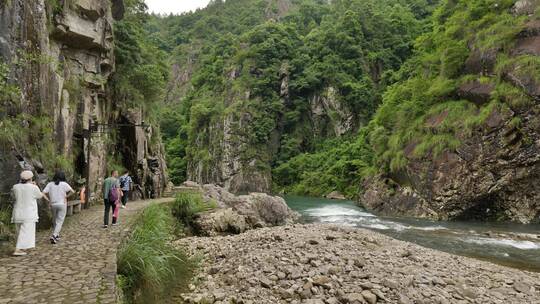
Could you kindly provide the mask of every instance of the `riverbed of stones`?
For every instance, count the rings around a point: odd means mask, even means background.
[[[354,303],[398,303],[402,304],[417,303],[540,303],[540,274],[506,267],[470,258],[457,256],[396,240],[372,231],[354,228],[315,224],[303,225],[297,224],[286,226],[252,230],[239,235],[211,237],[190,237],[176,241],[177,246],[186,248],[191,254],[202,256],[201,266],[187,293],[181,295],[180,301],[187,303],[235,303],[256,304],[260,303],[323,304]]]

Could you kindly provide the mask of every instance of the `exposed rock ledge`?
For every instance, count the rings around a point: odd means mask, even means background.
[[[188,303],[303,303],[318,304],[349,303],[500,303],[540,303],[540,274],[513,269],[473,259],[440,252],[390,238],[368,230],[319,225],[294,225],[281,227],[257,229],[235,236],[204,238],[191,237],[177,241],[177,245],[188,248],[192,254],[203,253],[205,257],[203,265],[190,288],[190,292],[180,296]]]
[[[346,199],[345,195],[337,191],[334,191],[325,196],[327,199],[338,200],[344,200]]]
[[[196,229],[199,234],[210,236],[225,233],[241,233],[250,229],[282,225],[291,224],[298,220],[299,214],[290,209],[283,198],[262,193],[253,193],[238,196],[231,193],[221,187],[212,184],[200,185],[193,182],[185,182],[183,186],[201,191],[206,201],[211,200],[216,202],[218,208],[214,210],[200,214],[196,220]]]

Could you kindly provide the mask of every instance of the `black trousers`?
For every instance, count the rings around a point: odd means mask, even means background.
[[[122,205],[126,206],[127,202],[128,202],[128,198],[130,191],[124,190],[123,191],[123,195],[121,199]]]
[[[109,201],[108,199],[104,199],[104,204],[105,208],[104,213],[104,225],[108,225],[109,221],[109,212],[111,209],[111,214],[115,214],[114,213],[116,206],[114,203],[109,203]],[[116,218],[113,217],[112,222],[114,225],[116,222]]]

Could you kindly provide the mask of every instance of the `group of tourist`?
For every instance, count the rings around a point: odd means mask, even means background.
[[[129,193],[132,187],[133,182],[128,171],[125,171],[123,175],[118,179],[118,171],[113,170],[110,177],[106,178],[103,184],[103,196],[105,209],[104,214],[104,221],[103,228],[108,228],[109,220],[109,213],[112,209],[112,226],[118,225],[117,224],[120,206],[125,209],[127,204]]]
[[[13,186],[12,191],[14,198],[14,203],[12,215],[12,222],[16,227],[17,235],[16,246],[13,255],[18,256],[23,256],[28,253],[24,250],[35,248],[35,242],[36,224],[39,220],[37,200],[44,199],[49,203],[52,216],[52,233],[50,239],[51,244],[57,244],[60,239],[60,234],[67,211],[68,198],[76,192],[66,181],[65,173],[61,171],[56,172],[51,182],[46,185],[42,192],[34,180],[34,175],[32,171],[23,171],[20,175],[20,182]],[[126,207],[128,200],[129,193],[132,189],[133,182],[127,170],[121,177],[118,177],[118,171],[114,170],[108,178],[103,182],[104,214],[104,219],[103,228],[108,228],[110,211],[112,210],[112,226],[118,225],[119,210]],[[86,190],[84,188],[80,190],[83,203]]]

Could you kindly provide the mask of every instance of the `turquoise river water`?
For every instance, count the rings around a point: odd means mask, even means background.
[[[411,242],[422,246],[460,255],[486,260],[499,264],[531,271],[540,272],[540,225],[523,225],[507,223],[466,222],[448,221],[434,221],[406,218],[377,216],[359,207],[353,201],[342,201],[294,196],[284,196],[285,199],[290,207],[300,213],[306,222],[319,222],[370,229],[400,240]],[[525,239],[516,238],[517,235],[525,235]]]

